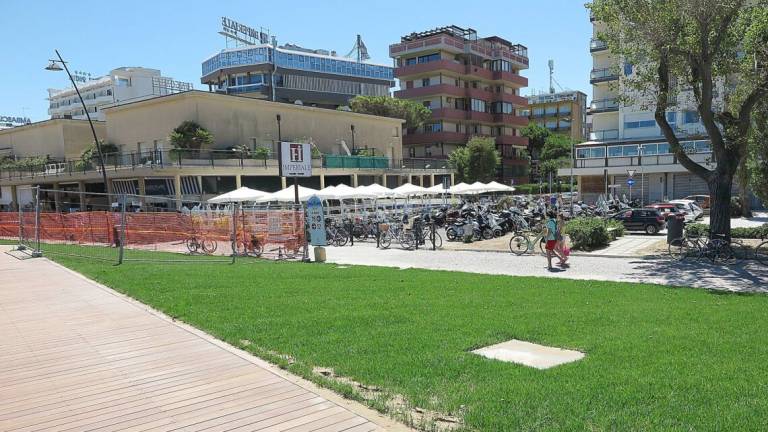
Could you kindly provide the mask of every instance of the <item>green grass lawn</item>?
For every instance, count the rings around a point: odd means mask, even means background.
[[[287,369],[313,379],[312,366],[331,367],[340,375],[384,389],[387,394],[401,394],[415,406],[463,416],[466,429],[488,431],[537,430],[766,430],[768,422],[768,296],[736,295],[637,284],[477,275],[461,273],[293,263],[249,262],[232,265],[207,263],[181,264],[130,263],[119,266],[79,258],[50,256],[58,262],[237,346],[244,339],[253,343],[245,348],[273,360],[266,352],[286,353],[297,360]],[[467,351],[513,338],[586,352],[584,360],[544,371],[478,357]]]

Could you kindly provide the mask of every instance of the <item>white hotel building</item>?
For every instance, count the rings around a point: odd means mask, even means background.
[[[95,79],[91,79],[77,84],[91,118],[103,121],[105,117],[101,110],[106,107],[179,92],[194,89],[191,83],[176,81],[169,77],[163,77],[160,70],[140,67],[121,67],[112,70],[106,75]],[[79,119],[86,119],[86,115],[73,87],[62,89],[48,89],[50,103],[48,112],[52,119],[64,118]]]
[[[597,39],[603,24],[593,20],[593,36],[590,47],[593,63],[590,79],[593,89],[593,97],[588,110],[592,117],[592,131],[587,142],[577,145],[573,174],[578,177],[579,189],[585,202],[594,202],[600,194],[629,195],[628,172],[634,171],[633,197],[642,199],[644,204],[678,198],[694,194],[708,194],[707,184],[698,177],[690,173],[676,160],[654,119],[653,107],[638,101],[631,105],[623,105],[616,97],[633,91],[625,85],[625,79],[635,73],[635,66],[624,62],[608,50],[604,42]],[[694,105],[692,91],[680,91],[675,109],[667,112],[667,117],[691,153],[694,161],[705,164],[712,156],[709,142]],[[558,170],[560,176],[570,176],[571,168]]]

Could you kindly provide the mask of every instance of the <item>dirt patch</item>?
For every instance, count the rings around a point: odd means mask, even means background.
[[[390,415],[399,420],[411,426],[421,430],[438,432],[443,431],[451,431],[463,426],[462,416],[463,412],[458,416],[451,415],[415,406],[400,394],[391,395],[387,394],[379,387],[363,384],[346,377],[337,375],[332,368],[314,367],[313,372],[318,375],[342,384],[348,385],[355,389],[365,401],[383,403]]]

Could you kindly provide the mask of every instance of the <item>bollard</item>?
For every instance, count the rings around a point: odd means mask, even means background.
[[[319,262],[322,263],[326,261],[326,249],[321,246],[317,246],[313,248],[315,262]]]

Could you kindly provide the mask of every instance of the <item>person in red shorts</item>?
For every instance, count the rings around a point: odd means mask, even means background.
[[[546,252],[548,264],[548,270],[553,270],[552,261],[553,256],[557,256],[559,260],[559,265],[565,264],[565,259],[556,249],[558,241],[558,225],[554,211],[549,211],[547,214],[548,219],[546,223]]]

